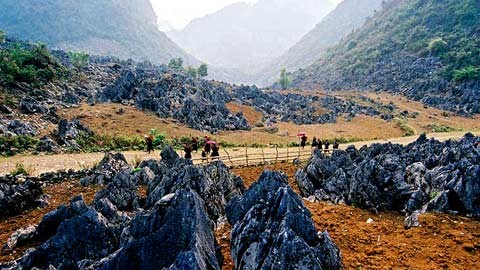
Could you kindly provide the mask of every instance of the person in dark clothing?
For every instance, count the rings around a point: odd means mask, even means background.
[[[207,155],[205,151],[203,149],[201,155],[202,159],[201,157],[202,161],[202,163],[206,161],[207,161]]]
[[[301,138],[301,146],[303,149],[306,145],[307,139],[308,139],[306,135],[303,135]]]
[[[207,136],[205,136],[204,139],[204,150],[207,155],[209,155],[211,151],[211,146],[208,142],[210,141],[210,138]]]
[[[149,154],[154,151],[153,144],[153,136],[145,136],[145,138],[147,150],[146,150]]]
[[[198,150],[198,138],[196,137],[192,137],[191,142],[193,152],[194,150],[197,154]]]
[[[213,158],[214,158],[218,159],[219,155],[219,146],[217,144],[213,144],[211,148],[212,151],[211,156]]]
[[[185,144],[184,147],[185,156],[183,157],[186,159],[192,159],[192,147],[189,145]]]
[[[313,137],[312,144],[312,148],[316,148],[318,145],[317,138],[315,137]]]
[[[205,143],[204,147],[204,151],[207,155],[210,154],[211,150],[211,145],[207,143]]]
[[[339,148],[339,143],[336,141],[334,141],[333,148],[333,150],[338,150]]]
[[[330,143],[327,139],[324,144],[325,148],[325,152],[327,152],[328,154],[329,150]]]
[[[323,143],[321,139],[318,139],[318,149],[321,150],[323,149]]]

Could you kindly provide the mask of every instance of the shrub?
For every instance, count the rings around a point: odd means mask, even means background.
[[[480,78],[480,67],[476,67],[470,66],[459,70],[455,70],[453,75],[453,79],[458,82],[460,82],[470,80],[479,80]]]
[[[445,53],[448,49],[448,44],[441,38],[434,38],[429,42],[428,47],[429,51],[434,55],[441,55]]]
[[[16,163],[15,167],[10,173],[10,175],[16,176],[19,175],[30,176],[34,174],[35,170],[32,166],[26,166],[22,163]]]
[[[10,156],[28,151],[32,151],[36,146],[38,142],[36,138],[29,136],[16,136],[12,137],[0,136],[0,152],[2,156]]]
[[[89,54],[88,54],[84,52],[76,52],[70,51],[72,52],[68,52],[68,54],[70,61],[76,68],[80,69],[86,67],[88,64],[89,58]]]
[[[44,45],[34,45],[33,48],[24,48],[18,44],[14,44],[7,49],[0,50],[0,59],[3,59],[0,63],[0,84],[6,85],[15,82],[25,82],[37,86],[56,79],[62,78],[66,73],[66,69],[60,64],[56,58],[51,55]]]
[[[159,130],[155,129],[151,129],[149,134],[153,136],[153,146],[156,148],[162,148],[165,146],[166,142],[166,134],[160,132]]]

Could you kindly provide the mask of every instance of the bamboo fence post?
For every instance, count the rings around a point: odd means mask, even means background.
[[[278,163],[278,155],[279,155],[278,151],[278,147],[279,146],[275,145],[276,155],[275,159],[275,163]]]
[[[229,152],[225,149],[223,149],[227,155],[228,159],[232,166],[233,166],[233,163],[230,157]]]
[[[289,148],[287,145],[287,154],[286,161],[288,164],[289,158]]]
[[[246,164],[247,168],[249,166],[248,159],[248,147],[246,147],[245,150]]]
[[[262,145],[261,149],[263,160],[264,165],[266,163],[265,158],[264,149],[263,151],[263,147]]]

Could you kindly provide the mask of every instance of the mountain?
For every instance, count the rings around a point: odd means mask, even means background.
[[[112,55],[127,59],[132,58],[138,60],[150,60],[154,62],[166,62],[175,57],[181,57],[188,63],[195,64],[199,62],[183,51],[163,33],[157,29],[157,19],[149,0],[92,0],[86,1],[64,0],[47,0],[43,1],[29,0],[1,0],[0,26],[8,35],[39,42],[46,43],[54,47],[67,50],[78,50],[101,55]]]
[[[336,44],[353,31],[363,25],[368,17],[372,16],[376,10],[380,9],[383,0],[344,0],[331,12],[316,25],[314,29],[309,32],[298,42],[285,53],[281,56],[269,63],[268,66],[259,72],[256,82],[261,85],[267,85],[272,83],[280,73],[280,70],[284,68],[288,71],[292,72],[309,65],[313,63],[320,58],[323,53],[330,47]]]
[[[244,70],[249,70],[278,56],[286,51],[305,34],[314,27],[319,20],[335,7],[329,0],[259,0],[256,4],[238,3],[228,6],[213,14],[194,20],[182,30],[168,32],[169,37],[191,54],[204,61],[214,66],[228,68],[240,68]]]
[[[480,103],[478,97],[480,93],[480,21],[477,16],[480,12],[480,2],[476,0],[457,1],[453,0],[404,0],[386,2],[383,6],[383,10],[377,14],[356,32],[351,34],[338,45],[331,49],[326,55],[309,67],[293,74],[293,88],[322,88],[328,90],[349,90],[354,89],[377,90],[403,94],[408,97],[436,107],[465,114],[480,113]]]

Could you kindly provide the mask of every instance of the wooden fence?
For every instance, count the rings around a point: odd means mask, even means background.
[[[241,154],[232,154],[227,150],[224,149],[219,157],[215,158],[210,157],[206,159],[202,158],[193,158],[192,161],[196,164],[207,164],[214,161],[220,160],[228,166],[233,167],[249,166],[256,165],[272,164],[286,162],[293,162],[296,158],[302,161],[306,161],[312,157],[313,152],[310,148],[304,149],[299,148],[294,151],[290,148],[274,148],[273,153],[270,148],[266,152],[264,148],[256,149],[250,148],[250,154],[249,152],[249,148],[245,148],[245,152]]]

